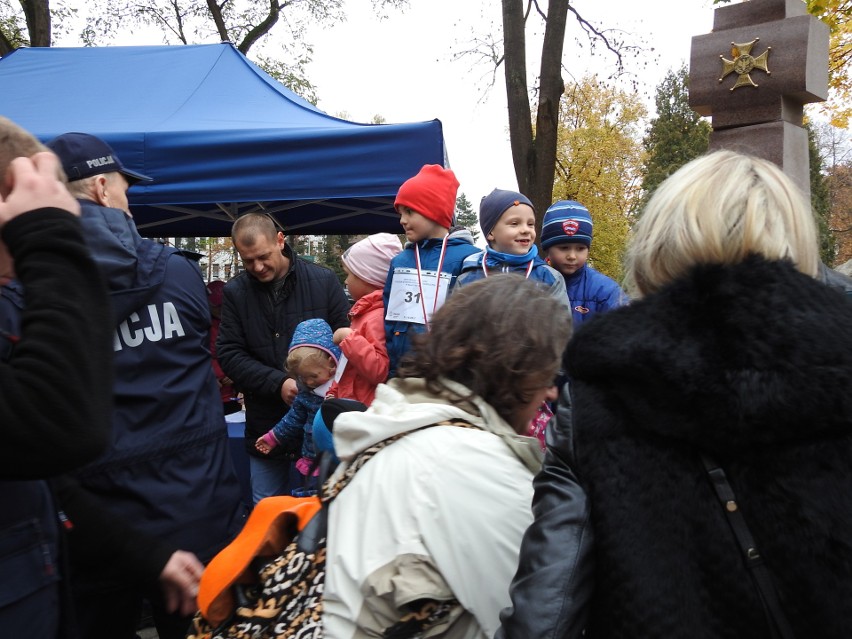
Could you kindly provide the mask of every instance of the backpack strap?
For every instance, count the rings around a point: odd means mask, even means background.
[[[323,484],[322,501],[316,497],[298,497],[283,496],[267,497],[257,503],[237,537],[214,557],[204,570],[199,589],[198,604],[202,617],[215,629],[232,617],[237,605],[235,585],[257,582],[257,572],[252,564],[256,557],[274,557],[281,554],[295,538],[299,552],[310,553],[324,546],[327,530],[328,504],[351,480],[359,469],[381,450],[410,433],[437,425],[450,425],[471,428],[478,428],[463,420],[448,420],[396,435],[380,442],[361,453],[346,470],[342,478],[335,481],[328,479]]]
[[[321,498],[324,507],[335,498],[352,479],[361,468],[380,451],[406,436],[412,433],[417,432],[436,426],[455,426],[465,428],[479,429],[480,428],[462,419],[452,419],[438,422],[397,434],[379,442],[361,452],[349,465],[339,479],[330,478],[322,485]]]
[[[740,548],[743,560],[756,586],[772,636],[778,639],[796,639],[784,611],[770,573],[758,549],[737,502],[733,491],[721,466],[711,457],[701,453],[702,462]]]

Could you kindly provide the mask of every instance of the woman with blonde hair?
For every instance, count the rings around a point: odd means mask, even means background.
[[[504,610],[499,637],[631,637],[704,638],[845,637],[852,622],[852,330],[852,300],[817,281],[819,263],[815,225],[808,203],[781,170],[767,161],[730,152],[716,152],[688,163],[661,185],[633,230],[626,264],[633,304],[601,317],[580,331],[565,353],[572,389],[565,389],[542,473],[536,478],[535,520],[527,532],[512,592],[514,609]]]

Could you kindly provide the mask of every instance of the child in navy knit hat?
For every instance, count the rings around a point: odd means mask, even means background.
[[[595,270],[587,263],[593,236],[593,222],[589,211],[579,201],[561,200],[549,207],[543,219],[541,245],[548,263],[563,275],[568,297],[572,306],[572,312],[575,329],[594,314],[625,304],[627,299],[621,288],[614,280]]]
[[[407,240],[404,250],[392,260],[383,292],[383,303],[385,311],[385,332],[389,362],[389,376],[393,377],[401,357],[409,350],[411,334],[428,331],[431,316],[442,305],[461,270],[462,262],[468,255],[479,251],[472,243],[472,239],[467,231],[450,233],[449,229],[453,223],[457,191],[459,184],[452,170],[436,165],[424,165],[417,174],[401,185],[394,203]]]
[[[463,286],[496,273],[517,273],[538,283],[549,291],[552,296],[567,307],[568,301],[563,278],[540,257],[536,245],[535,212],[531,201],[519,192],[495,188],[491,193],[481,199],[479,217],[481,229],[489,247],[483,251],[467,257],[463,263],[457,286]]]

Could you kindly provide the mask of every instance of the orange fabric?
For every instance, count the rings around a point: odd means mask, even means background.
[[[263,556],[273,557],[281,553],[293,539],[295,531],[301,530],[322,507],[317,496],[302,498],[279,496],[264,498],[256,505],[241,531],[233,541],[215,556],[206,568],[200,581],[198,603],[201,614],[214,628],[228,619],[236,608],[232,588],[235,583],[251,583],[254,577],[248,569],[254,557]]]

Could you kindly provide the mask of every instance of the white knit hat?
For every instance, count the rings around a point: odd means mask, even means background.
[[[362,280],[377,287],[384,287],[392,258],[402,251],[402,246],[397,236],[387,233],[377,233],[359,241],[346,250],[342,256],[342,260],[349,271]]]

